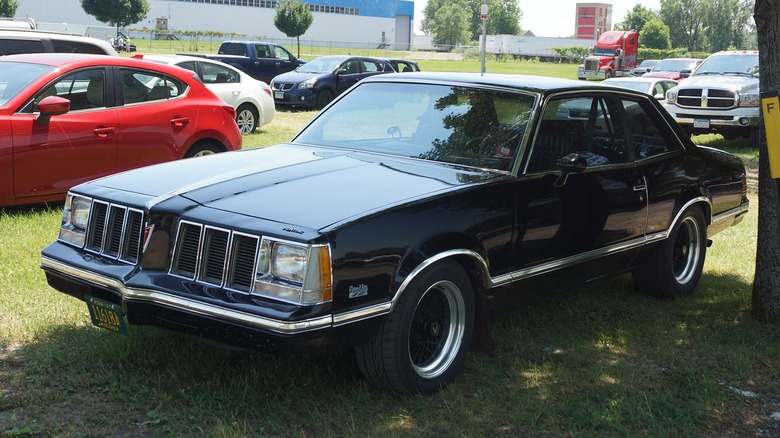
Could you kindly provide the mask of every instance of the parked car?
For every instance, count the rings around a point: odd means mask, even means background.
[[[275,108],[270,88],[266,83],[255,79],[243,72],[219,61],[210,60],[182,55],[140,55],[134,57],[151,61],[176,65],[195,72],[207,88],[236,109],[236,121],[242,134],[247,135],[255,132],[256,128],[270,123],[275,115]]]
[[[661,78],[647,77],[626,77],[624,78],[613,78],[607,79],[601,82],[602,85],[608,85],[632,89],[638,91],[644,92],[651,95],[660,101],[664,101],[666,91],[678,84],[675,80]]]
[[[653,67],[660,62],[659,60],[653,59],[646,59],[641,62],[638,66],[631,70],[631,74],[634,76],[641,76],[646,73],[650,72]]]
[[[759,56],[758,51],[744,51],[725,51],[712,54],[697,67],[688,78],[680,82],[678,86],[668,91],[664,107],[681,126],[690,134],[718,133],[730,141],[742,137],[748,139],[751,146],[758,147],[758,128],[761,121],[761,96],[759,88]]]
[[[0,187],[0,207],[63,200],[69,187],[91,179],[151,164],[224,151],[240,149],[242,138],[234,120],[235,110],[208,90],[192,72],[176,67],[121,57],[73,54],[26,54],[0,57]]]
[[[360,369],[371,382],[399,393],[432,393],[453,381],[462,367],[472,340],[488,336],[490,315],[528,300],[603,278],[632,272],[637,289],[652,296],[682,297],[695,291],[708,248],[717,233],[740,222],[748,212],[745,167],[736,155],[694,144],[649,94],[584,82],[543,77],[420,72],[380,75],[364,79],[321,112],[290,143],[144,168],[79,185],[69,192],[57,240],[42,250],[42,266],[51,287],[85,301],[95,325],[126,334],[130,325],[152,325],[227,345],[271,351],[315,351],[325,348],[354,347]],[[628,107],[640,107],[651,124],[644,134],[631,132],[624,115]],[[570,104],[589,99],[588,107]]]
[[[96,38],[60,32],[48,32],[31,29],[0,29],[0,55],[31,53],[81,53],[118,56],[114,48],[106,41]]]
[[[270,85],[274,94],[274,100],[277,105],[323,108],[337,96],[362,79],[374,75],[394,72],[393,68],[387,61],[369,57],[333,55],[319,57],[299,67],[294,71],[282,74],[274,78]]]
[[[657,64],[647,73],[643,75],[647,77],[664,78],[679,81],[691,75],[689,74],[704,60],[695,58],[668,58],[661,61]]]
[[[403,59],[391,58],[386,60],[392,67],[394,71],[399,72],[415,72],[420,71],[418,63],[408,60]]]

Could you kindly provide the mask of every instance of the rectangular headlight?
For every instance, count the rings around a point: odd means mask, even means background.
[[[70,194],[67,195],[62,217],[60,231],[58,239],[65,242],[81,247],[83,247],[85,241],[90,209],[92,201],[91,198]]]
[[[259,251],[257,268],[255,274],[254,294],[265,296],[299,304],[317,304],[332,301],[330,262],[330,252],[328,246],[318,245],[309,245],[287,242],[263,237]]]
[[[739,105],[746,107],[756,107],[760,106],[761,102],[759,94],[751,93],[741,94],[739,97]]]

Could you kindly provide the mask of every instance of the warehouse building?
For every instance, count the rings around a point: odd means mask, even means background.
[[[313,45],[329,44],[338,47],[349,47],[361,44],[367,47],[385,47],[391,49],[406,50],[410,48],[413,36],[414,4],[413,0],[303,0],[313,13],[314,22],[300,40]],[[161,30],[158,36],[167,35],[174,38],[187,31],[213,31],[245,36],[254,39],[281,39],[288,38],[274,26],[276,0],[148,0],[150,8],[147,18],[128,27],[132,29]],[[79,0],[20,0],[15,19],[33,18],[42,29],[82,33],[88,26],[105,25],[83,11]],[[166,25],[165,31],[159,29],[162,22]]]

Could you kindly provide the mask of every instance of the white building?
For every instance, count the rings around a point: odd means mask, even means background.
[[[349,47],[355,43],[376,47],[381,45],[393,49],[408,50],[412,42],[414,0],[303,0],[309,5],[315,19],[306,33],[301,36],[301,41],[311,45],[331,44],[337,47]],[[143,21],[130,25],[129,29],[150,29],[150,35],[157,25],[159,18],[166,18],[168,31],[174,34],[185,31],[214,31],[239,35],[251,39],[289,39],[273,25],[275,0],[148,0],[150,7],[149,13]],[[90,26],[105,25],[83,11],[79,0],[20,0],[15,19],[33,18],[41,29],[65,31],[84,34]]]

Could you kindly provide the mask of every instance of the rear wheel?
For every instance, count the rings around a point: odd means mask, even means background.
[[[474,328],[474,298],[470,281],[463,269],[453,261],[443,261],[427,269],[415,279],[403,293],[391,314],[387,316],[381,328],[370,342],[356,348],[356,356],[361,370],[368,380],[379,386],[389,388],[398,393],[405,394],[419,393],[426,394],[435,392],[453,381],[462,366],[468,351]]]
[[[256,130],[258,118],[258,112],[252,105],[244,104],[237,108],[236,122],[242,135],[247,135],[252,133]]]
[[[196,143],[189,149],[185,155],[185,158],[197,157],[215,154],[221,152],[221,149],[214,145],[210,143],[201,141]]]
[[[678,297],[690,294],[696,286],[701,276],[707,247],[706,224],[702,210],[696,206],[692,206],[684,212],[672,229],[667,239],[655,249],[654,254],[639,268],[634,273],[634,281],[639,290],[649,295],[664,297]]]

